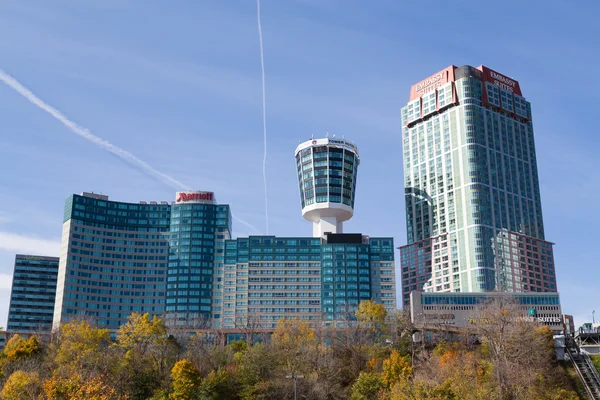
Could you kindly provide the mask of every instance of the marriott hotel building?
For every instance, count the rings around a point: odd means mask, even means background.
[[[408,244],[400,248],[403,305],[409,305],[411,291],[440,292],[557,292],[552,243],[545,239],[531,110],[518,81],[484,66],[449,66],[412,86],[408,103],[401,111]]]
[[[273,329],[281,318],[300,318],[312,323],[329,325],[353,316],[360,301],[372,299],[383,304],[389,312],[396,309],[393,238],[373,238],[362,234],[326,233],[318,237],[291,237],[255,236],[231,239],[231,213],[228,205],[218,204],[212,192],[178,192],[174,203],[160,202],[127,203],[108,200],[108,196],[89,193],[70,196],[66,201],[54,316],[54,327],[73,319],[87,318],[114,331],[134,312],[165,316],[167,324],[233,329],[250,324],[255,327]]]

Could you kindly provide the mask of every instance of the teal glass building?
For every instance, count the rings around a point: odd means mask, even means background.
[[[18,254],[15,258],[15,262],[7,326],[6,330],[12,332],[49,332],[52,328],[59,261],[58,257],[50,257]]]
[[[222,270],[224,240],[231,238],[231,213],[228,205],[219,205],[214,202],[212,193],[207,192],[206,198],[189,198],[182,197],[180,192],[175,203],[171,206],[170,223],[170,240],[167,276],[166,311],[169,323],[203,325],[210,320],[212,312],[212,300],[214,281],[219,282],[222,278],[218,273]]]
[[[216,307],[213,316],[213,326],[229,329],[250,326],[273,329],[281,318],[296,318],[316,325],[323,322],[327,325],[342,324],[354,319],[354,314],[361,300],[374,300],[383,304],[389,313],[396,309],[394,274],[394,250],[392,238],[372,238],[359,234],[327,234],[325,238],[297,237],[255,236],[225,241],[225,258],[222,302]]]
[[[86,318],[114,331],[125,322],[132,312],[163,316],[169,325],[199,328],[233,329],[251,326],[272,330],[280,319],[298,318],[316,325],[322,322],[326,324],[342,323],[352,319],[360,301],[372,299],[383,304],[389,313],[396,309],[393,238],[373,238],[359,234],[326,233],[323,237],[291,237],[259,236],[231,239],[231,211],[228,205],[217,204],[212,192],[178,192],[173,203],[142,202],[138,204],[110,201],[107,196],[88,193],[70,196],[66,201],[61,255],[58,269],[54,327],[75,318]]]
[[[132,312],[160,315],[164,314],[169,248],[170,220],[170,205],[165,202],[159,204],[142,202],[137,204],[109,201],[107,196],[90,193],[68,197],[65,206],[62,240],[53,323],[55,327],[73,318],[86,318],[94,321],[100,326],[114,330],[119,328]]]
[[[396,310],[393,238],[372,238],[366,235],[343,233],[342,223],[353,215],[356,183],[359,160],[357,147],[352,142],[327,138],[303,142],[296,151],[303,216],[313,222],[313,237],[254,236],[232,239],[232,215],[229,205],[218,204],[212,192],[192,191],[177,192],[174,202],[127,203],[110,201],[107,196],[90,193],[70,196],[66,201],[53,323],[54,327],[75,318],[92,319],[100,326],[116,331],[132,313],[147,313],[164,317],[168,325],[184,328],[246,329],[250,326],[270,330],[282,319],[297,318],[315,324],[336,325],[352,320],[360,302],[368,299],[383,304],[388,312]]]
[[[496,291],[519,292],[557,292],[552,244],[545,239],[532,118],[531,105],[523,96],[519,82],[484,66],[450,66],[411,87],[409,102],[402,109],[402,129],[405,189],[406,193],[407,245],[401,248],[402,293],[404,305],[408,305],[410,291],[417,290],[432,292],[477,292]]]

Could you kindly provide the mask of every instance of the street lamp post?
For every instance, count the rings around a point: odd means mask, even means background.
[[[294,400],[297,400],[297,387],[296,385],[297,379],[303,379],[304,377],[303,375],[299,375],[293,374],[291,375],[287,375],[286,378],[289,379],[293,379],[294,391]]]

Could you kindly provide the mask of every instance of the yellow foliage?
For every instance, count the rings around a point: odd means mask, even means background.
[[[194,398],[195,394],[197,394],[200,388],[201,382],[201,377],[198,371],[190,361],[186,360],[181,360],[176,363],[172,369],[171,374],[173,382],[173,392],[170,396],[170,399],[177,400],[188,400]]]
[[[408,358],[403,356],[397,351],[393,350],[389,357],[383,361],[383,371],[381,375],[381,379],[385,384],[389,388],[393,387],[397,382],[411,378],[413,374],[413,368]]]
[[[276,329],[272,337],[275,343],[287,348],[291,348],[300,349],[308,347],[315,347],[318,343],[316,334],[307,321],[295,319],[288,320],[286,319],[279,319]]]
[[[14,334],[7,343],[4,349],[4,353],[7,359],[11,360],[15,360],[24,357],[32,355],[40,351],[40,345],[35,335],[30,337],[29,339],[25,339],[18,334]]]
[[[44,382],[44,393],[49,400],[61,400],[65,399],[74,400],[118,400],[123,398],[115,394],[115,389],[107,385],[102,378],[98,376],[85,380],[79,374],[75,374],[68,377],[54,377],[49,379]]]
[[[384,324],[387,313],[383,305],[379,304],[372,300],[364,300],[360,302],[357,312],[356,310],[356,316],[359,322],[370,324],[377,324],[381,325]]]
[[[3,400],[20,400],[37,399],[41,391],[41,382],[37,373],[33,372],[17,371],[11,374],[0,393],[0,398]]]
[[[93,364],[104,355],[105,348],[110,342],[109,330],[96,328],[86,321],[74,321],[69,323],[62,325],[60,331],[60,342],[56,357],[56,362],[61,366],[74,373],[79,373],[82,366]]]
[[[128,348],[132,348],[136,347],[140,351],[144,352],[150,343],[158,338],[166,337],[167,329],[163,321],[156,316],[151,317],[148,313],[143,314],[133,313],[128,318],[128,322],[121,326],[117,334],[117,341],[121,347]]]

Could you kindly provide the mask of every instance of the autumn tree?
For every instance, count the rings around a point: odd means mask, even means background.
[[[317,352],[318,352],[319,344],[315,331],[311,328],[308,322],[296,319],[290,320],[280,319],[275,330],[272,337],[272,341],[274,349],[279,352],[281,367],[291,374],[295,374],[301,372],[308,372],[310,368],[310,363],[318,357]]]
[[[5,355],[8,360],[16,360],[21,358],[26,357],[32,356],[37,354],[41,351],[41,347],[37,338],[34,334],[28,339],[23,338],[18,334],[14,334],[9,340],[6,344],[4,350]]]
[[[553,349],[548,342],[548,335],[543,335],[543,330],[534,322],[530,322],[525,319],[519,309],[519,305],[514,299],[503,296],[498,296],[487,304],[482,305],[479,315],[475,319],[474,333],[481,340],[492,367],[498,399],[516,399],[524,396],[523,391],[535,383],[539,371],[547,370],[547,367],[553,358]]]
[[[106,379],[101,376],[95,376],[85,380],[80,374],[73,374],[67,377],[54,376],[45,381],[43,387],[47,400],[126,400],[127,397],[117,395],[115,389],[106,383]]]
[[[235,351],[231,346],[224,346],[219,344],[214,336],[216,333],[210,333],[198,332],[189,338],[182,357],[189,360],[200,373],[205,378],[210,372],[225,368],[229,365],[233,364],[233,359]],[[244,349],[248,346],[245,342],[240,342]]]
[[[91,324],[89,321],[82,320],[80,321],[73,321],[62,325],[59,331],[57,340],[52,345],[52,353],[55,359],[55,373],[64,377],[79,375],[86,379],[100,375],[107,374],[112,364],[110,356],[110,334],[108,329],[101,329]]]
[[[382,380],[379,374],[371,372],[361,372],[359,376],[352,386],[350,400],[377,400],[381,392],[385,390],[385,384]]]
[[[199,399],[201,380],[200,374],[193,364],[187,360],[180,360],[172,367],[171,375],[173,387],[173,391],[169,397],[169,399],[176,400],[190,400]]]
[[[235,353],[235,371],[236,379],[239,385],[239,395],[242,400],[249,400],[260,399],[271,391],[271,387],[270,382],[276,373],[282,371],[277,371],[278,364],[276,355],[264,343],[258,343],[244,350]]]
[[[386,353],[384,336],[385,330],[386,311],[382,304],[369,300],[360,302],[357,310],[345,321],[340,321],[342,328],[335,327],[331,328],[330,337],[334,352],[341,362],[339,375],[343,386],[350,386],[367,367],[369,360],[382,357]]]
[[[365,327],[376,328],[381,329],[385,324],[387,313],[384,306],[372,300],[365,300],[361,301],[356,312],[356,316],[359,323]]]
[[[14,371],[26,371],[24,372],[34,371],[38,372],[42,363],[43,357],[43,351],[42,346],[35,334],[28,339],[16,334],[10,338],[5,347],[0,362],[0,377],[9,377]]]
[[[200,387],[201,398],[204,400],[232,400],[237,399],[237,390],[235,381],[231,371],[227,369],[220,368],[212,371],[202,380]]]
[[[30,400],[38,399],[42,391],[41,382],[37,373],[38,372],[33,372],[17,371],[12,373],[4,385],[0,394],[0,399],[5,400]]]
[[[134,313],[128,318],[128,322],[119,328],[114,346],[121,351],[120,374],[120,391],[128,394],[134,399],[145,399],[149,397],[159,388],[167,391],[169,374],[179,351],[178,345],[172,337],[168,335],[167,328],[162,320],[156,316],[152,317],[147,314],[138,314]]]
[[[413,372],[413,368],[408,357],[401,355],[397,350],[393,350],[388,358],[383,361],[381,379],[384,384],[389,388],[393,387],[399,380],[412,378]]]

